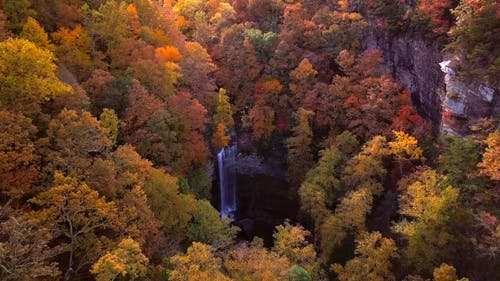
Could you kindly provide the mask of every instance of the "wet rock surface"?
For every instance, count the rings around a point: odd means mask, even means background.
[[[282,224],[287,218],[293,221],[296,219],[299,208],[298,200],[295,195],[295,191],[292,190],[288,182],[283,179],[261,174],[255,174],[251,175],[245,174],[238,174],[237,182],[238,184],[238,210],[236,214],[236,226],[239,220],[246,228],[243,234],[245,239],[250,240],[255,236],[263,238],[266,246],[272,246],[272,235],[276,226]]]
[[[274,160],[267,159],[255,153],[238,153],[237,158],[234,164],[236,171],[237,197],[237,210],[234,216],[233,224],[241,228],[240,238],[246,240],[250,241],[256,236],[263,238],[266,246],[271,247],[273,240],[272,236],[276,226],[281,224],[287,219],[296,220],[299,205],[296,190],[292,189],[287,179],[287,173],[283,168],[283,164]],[[215,180],[213,188],[213,198],[212,203],[216,206],[220,206],[220,197],[219,182]]]
[[[241,175],[253,176],[257,176],[262,175],[279,179],[286,181],[287,177],[286,173],[283,169],[272,164],[267,161],[261,156],[257,154],[248,154],[248,155],[239,153],[236,168],[237,173]]]

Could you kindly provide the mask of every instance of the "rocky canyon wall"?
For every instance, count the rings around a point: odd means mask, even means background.
[[[378,48],[383,51],[387,69],[395,78],[399,82],[406,86],[412,94],[412,100],[421,113],[433,123],[435,129],[442,133],[462,136],[468,134],[471,126],[477,124],[481,118],[486,117],[498,118],[500,114],[500,103],[499,90],[481,83],[464,83],[458,79],[454,70],[458,62],[448,61],[443,53],[440,44],[431,40],[416,37],[408,34],[392,35],[384,29],[372,26],[364,47],[368,49]]]
[[[468,133],[471,126],[478,125],[483,117],[496,118],[500,118],[500,103],[499,90],[479,81],[475,81],[471,83],[465,83],[458,78],[455,70],[459,64],[456,59],[444,60],[440,65],[443,73],[445,72],[444,83],[446,87],[445,95],[441,96],[443,108],[441,127],[441,132],[448,134],[459,135],[463,135]]]

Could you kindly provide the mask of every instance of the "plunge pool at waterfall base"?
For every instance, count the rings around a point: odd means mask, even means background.
[[[273,235],[276,226],[282,224],[287,218],[292,222],[296,221],[299,205],[296,192],[292,190],[289,183],[283,179],[265,175],[253,175],[237,174],[237,210],[234,214],[234,219],[233,224],[242,229],[239,236],[240,239],[250,241],[256,236],[262,238],[266,247],[271,247],[273,244]],[[220,199],[219,182],[214,182],[213,189],[213,198],[212,202],[214,206],[220,206]]]

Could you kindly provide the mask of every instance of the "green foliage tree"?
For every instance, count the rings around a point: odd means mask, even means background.
[[[200,168],[195,169],[189,173],[187,177],[188,181],[189,188],[191,193],[197,197],[195,198],[210,200],[211,196],[212,181],[208,173],[207,169],[203,167],[198,167]]]
[[[445,175],[446,175],[450,185],[459,188],[465,192],[471,193],[479,191],[484,188],[485,183],[483,179],[473,176],[474,171],[480,160],[480,155],[479,146],[472,139],[468,138],[463,139],[451,136],[444,137],[446,149],[444,153],[442,153],[439,159],[440,166],[439,167],[439,171]],[[467,198],[462,198],[467,200]]]
[[[324,8],[316,10],[312,20],[315,24],[317,24],[321,32],[321,40],[317,43],[323,52],[336,55],[343,49],[356,49],[359,43],[362,39],[369,26],[365,18],[359,13],[351,11],[350,3],[356,1],[339,1],[338,8],[333,11]]]
[[[31,0],[5,0],[2,2],[3,6],[2,7],[9,21],[8,27],[16,33],[19,33],[22,29],[28,18],[35,16],[36,12],[33,10]]]
[[[306,178],[299,188],[299,195],[301,202],[301,209],[302,213],[308,216],[314,223],[317,229],[324,219],[329,213],[329,208],[333,203],[335,191],[340,189],[340,184],[339,173],[335,168],[339,166],[342,162],[341,152],[334,148],[331,148],[326,150],[321,151],[321,157],[318,162],[317,166],[313,168],[306,174]]]
[[[384,179],[387,173],[387,171],[384,165],[384,160],[392,153],[388,145],[386,138],[381,136],[376,136],[364,145],[361,152],[350,160],[344,170],[344,174],[342,180],[345,185],[351,187],[364,187],[369,188],[370,191],[377,195],[381,193],[383,187],[381,183]]]
[[[348,160],[351,154],[355,153],[359,145],[355,136],[348,132],[344,132],[336,137],[332,143],[331,147],[320,152],[321,157],[315,167],[308,172],[304,181],[299,188],[299,196],[301,203],[301,212],[314,222],[315,228],[317,230],[329,214],[332,207],[342,192],[340,176],[343,162]]]
[[[498,76],[500,72],[500,51],[496,47],[498,39],[498,30],[500,27],[500,17],[498,17],[498,9],[496,0],[474,1],[461,0],[458,6],[452,12],[456,19],[456,25],[450,30],[453,40],[447,47],[459,55],[461,61],[459,71],[462,77],[468,80],[475,78],[486,81],[494,85],[498,85]]]
[[[313,165],[314,157],[311,146],[312,143],[313,133],[310,123],[314,113],[303,108],[299,108],[295,116],[297,120],[297,124],[293,129],[293,136],[287,139],[288,151],[288,171],[294,185],[298,186],[304,179],[307,172]]]
[[[214,123],[217,124],[221,123],[225,125],[227,129],[228,128],[231,129],[234,125],[234,121],[232,115],[233,114],[232,109],[227,92],[225,89],[221,88],[217,97],[216,110],[214,114]]]
[[[302,267],[297,265],[293,265],[289,270],[286,276],[287,280],[290,281],[311,281],[313,280],[311,276],[307,270]]]
[[[91,34],[99,37],[103,39],[107,47],[112,49],[118,47],[118,45],[128,38],[131,38],[138,35],[138,31],[133,27],[137,27],[136,13],[134,16],[133,9],[129,11],[127,2],[111,0],[112,1],[107,1],[96,10],[92,10],[90,19],[87,22],[87,27]]]
[[[119,121],[118,117],[113,109],[109,109],[105,108],[99,117],[99,121],[100,127],[106,130],[108,138],[111,142],[111,146],[115,146],[118,136],[119,125]]]
[[[228,247],[232,242],[240,228],[234,226],[230,226],[228,219],[221,220],[219,213],[207,200],[198,200],[196,203],[196,210],[193,215],[193,219],[189,224],[187,228],[187,237],[190,242],[200,242],[211,245],[215,249],[222,249]]]
[[[327,264],[330,260],[336,249],[337,249],[344,244],[346,238],[350,235],[356,236],[366,230],[365,222],[366,220],[366,216],[371,211],[373,203],[373,195],[368,188],[363,187],[347,194],[340,202],[336,208],[334,213],[328,216],[320,227],[319,241],[321,248],[320,259],[323,264]]]
[[[365,223],[367,215],[371,212],[374,199],[382,193],[383,187],[382,183],[385,179],[387,172],[384,166],[384,158],[390,155],[390,150],[388,146],[386,138],[381,136],[376,136],[364,145],[360,153],[349,160],[343,172],[341,182],[343,186],[347,191],[346,195],[342,198],[336,207],[335,212],[328,217],[320,229],[320,244],[322,250],[320,256],[323,263],[327,263],[336,249],[340,246],[349,235],[358,236],[366,229]]]
[[[163,223],[163,230],[169,241],[170,245],[170,250],[175,250],[179,243],[186,238],[186,234],[190,220],[191,220],[196,209],[196,202],[192,195],[179,194],[178,183],[178,179],[159,170],[154,169],[150,171],[148,176],[144,183],[143,187],[148,199],[148,202],[156,218]]]
[[[263,32],[259,29],[251,28],[244,31],[244,35],[250,39],[250,41],[254,47],[257,55],[261,62],[267,62],[270,58],[272,54],[272,49],[276,44],[278,40],[278,34],[271,31],[267,32]]]

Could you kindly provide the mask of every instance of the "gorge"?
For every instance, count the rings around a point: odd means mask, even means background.
[[[435,130],[445,134],[464,136],[472,132],[470,127],[477,127],[482,118],[498,118],[500,114],[500,89],[486,82],[478,80],[473,80],[466,82],[457,77],[456,69],[460,68],[460,60],[452,53],[443,50],[442,44],[432,38],[427,38],[420,34],[392,34],[386,29],[371,25],[369,34],[364,44],[365,48],[369,49],[378,48],[383,50],[386,64],[385,66],[397,81],[405,85],[412,95],[412,101],[419,111],[431,121]],[[446,69],[440,66],[446,62]]]
[[[496,0],[29,0],[0,0],[0,281],[36,280],[115,281],[137,280],[168,281],[483,281],[500,280],[500,80],[500,3]]]

